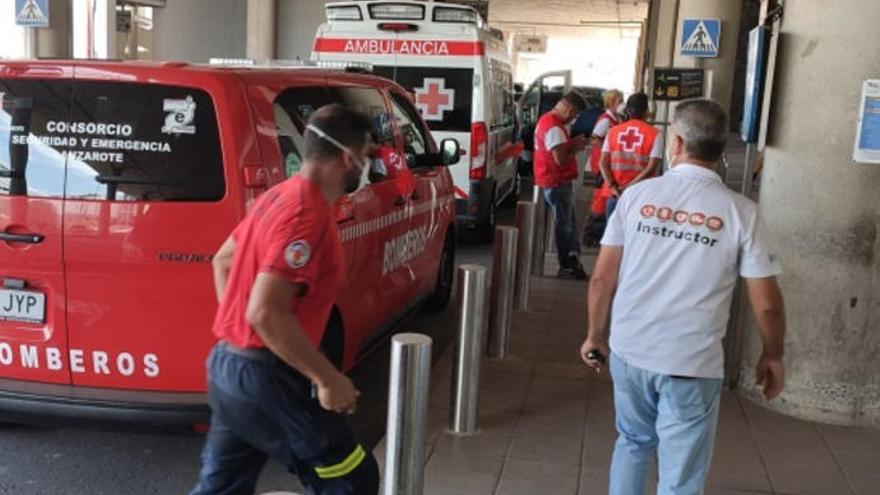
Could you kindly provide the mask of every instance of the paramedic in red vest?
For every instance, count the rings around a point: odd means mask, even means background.
[[[555,235],[560,277],[584,280],[588,277],[579,259],[580,249],[575,212],[573,181],[577,179],[579,175],[576,157],[579,152],[585,150],[587,140],[584,136],[570,137],[570,129],[579,113],[586,109],[585,101],[577,92],[569,91],[559,101],[552,110],[543,115],[537,123],[534,140],[534,183],[543,189],[545,201],[553,208],[555,219]]]
[[[339,197],[356,189],[373,148],[370,119],[338,104],[318,108],[306,126],[303,162],[300,173],[262,194],[213,259],[215,286],[219,304],[212,331],[219,341],[208,358],[208,400],[212,414],[198,483],[191,495],[254,493],[260,471],[268,458],[273,458],[301,479],[309,494],[377,494],[380,474],[374,457],[356,439],[346,417],[354,412],[359,391],[318,349],[333,305],[345,280],[344,255],[332,207]]]
[[[605,111],[599,116],[593,129],[590,141],[589,175],[585,174],[584,181],[585,185],[590,181],[593,185],[593,195],[589,212],[585,220],[583,246],[597,246],[604,230],[607,198],[605,189],[601,187],[604,182],[600,170],[600,161],[604,140],[609,130],[621,122],[621,117],[617,110],[622,110],[623,104],[623,95],[619,90],[613,89],[605,92],[603,96]]]
[[[610,218],[619,198],[626,188],[644,179],[653,175],[662,157],[662,142],[657,129],[645,121],[648,114],[648,96],[644,93],[635,93],[627,99],[625,111],[628,120],[610,129],[604,142],[600,167],[605,183],[604,188],[607,196],[606,209],[606,217]]]

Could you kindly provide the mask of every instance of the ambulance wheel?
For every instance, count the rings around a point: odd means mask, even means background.
[[[447,232],[444,242],[443,249],[440,260],[439,270],[434,292],[425,303],[425,309],[431,312],[440,312],[446,308],[451,297],[453,287],[455,271],[455,244],[454,231],[451,227]]]
[[[518,175],[513,179],[514,183],[511,191],[507,197],[503,201],[501,206],[505,208],[515,208],[519,200],[521,189],[521,180]]]
[[[332,311],[326,328],[320,344],[320,348],[324,354],[338,369],[342,369],[344,354],[344,327],[341,315],[335,306]]]
[[[478,232],[477,235],[480,241],[488,243],[493,243],[496,224],[497,210],[498,206],[496,203],[496,193],[493,191],[488,210],[486,213],[485,218],[478,228]]]

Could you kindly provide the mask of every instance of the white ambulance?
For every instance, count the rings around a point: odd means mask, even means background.
[[[516,205],[519,186],[516,163],[523,146],[515,141],[515,107],[510,59],[502,38],[488,29],[480,15],[471,7],[447,3],[415,1],[360,1],[327,3],[327,21],[318,28],[311,58],[316,63],[354,63],[369,64],[375,74],[392,79],[407,89],[438,142],[450,137],[461,143],[464,154],[459,164],[450,167],[454,181],[459,225],[488,240],[493,234],[496,208],[501,204]]]

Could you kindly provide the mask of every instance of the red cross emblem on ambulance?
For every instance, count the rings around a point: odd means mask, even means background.
[[[445,88],[445,80],[442,78],[425,78],[422,87],[413,88],[415,95],[415,102],[417,107],[421,112],[424,120],[435,121],[443,120],[444,113],[453,109],[455,90]]]
[[[617,139],[618,143],[622,148],[624,152],[632,153],[636,152],[637,148],[643,143],[644,137],[636,127],[628,127],[624,133],[619,134]]]

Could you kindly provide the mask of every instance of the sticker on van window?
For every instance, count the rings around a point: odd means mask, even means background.
[[[165,124],[161,129],[164,134],[196,134],[196,128],[193,124],[195,117],[196,104],[191,96],[187,96],[186,99],[165,99],[163,103],[163,109],[167,114],[165,120]]]
[[[453,110],[454,106],[455,93],[455,89],[447,89],[445,79],[441,78],[425,77],[422,86],[413,88],[415,96],[415,103],[417,107],[421,112],[424,119],[428,121],[442,121],[445,112]]]

